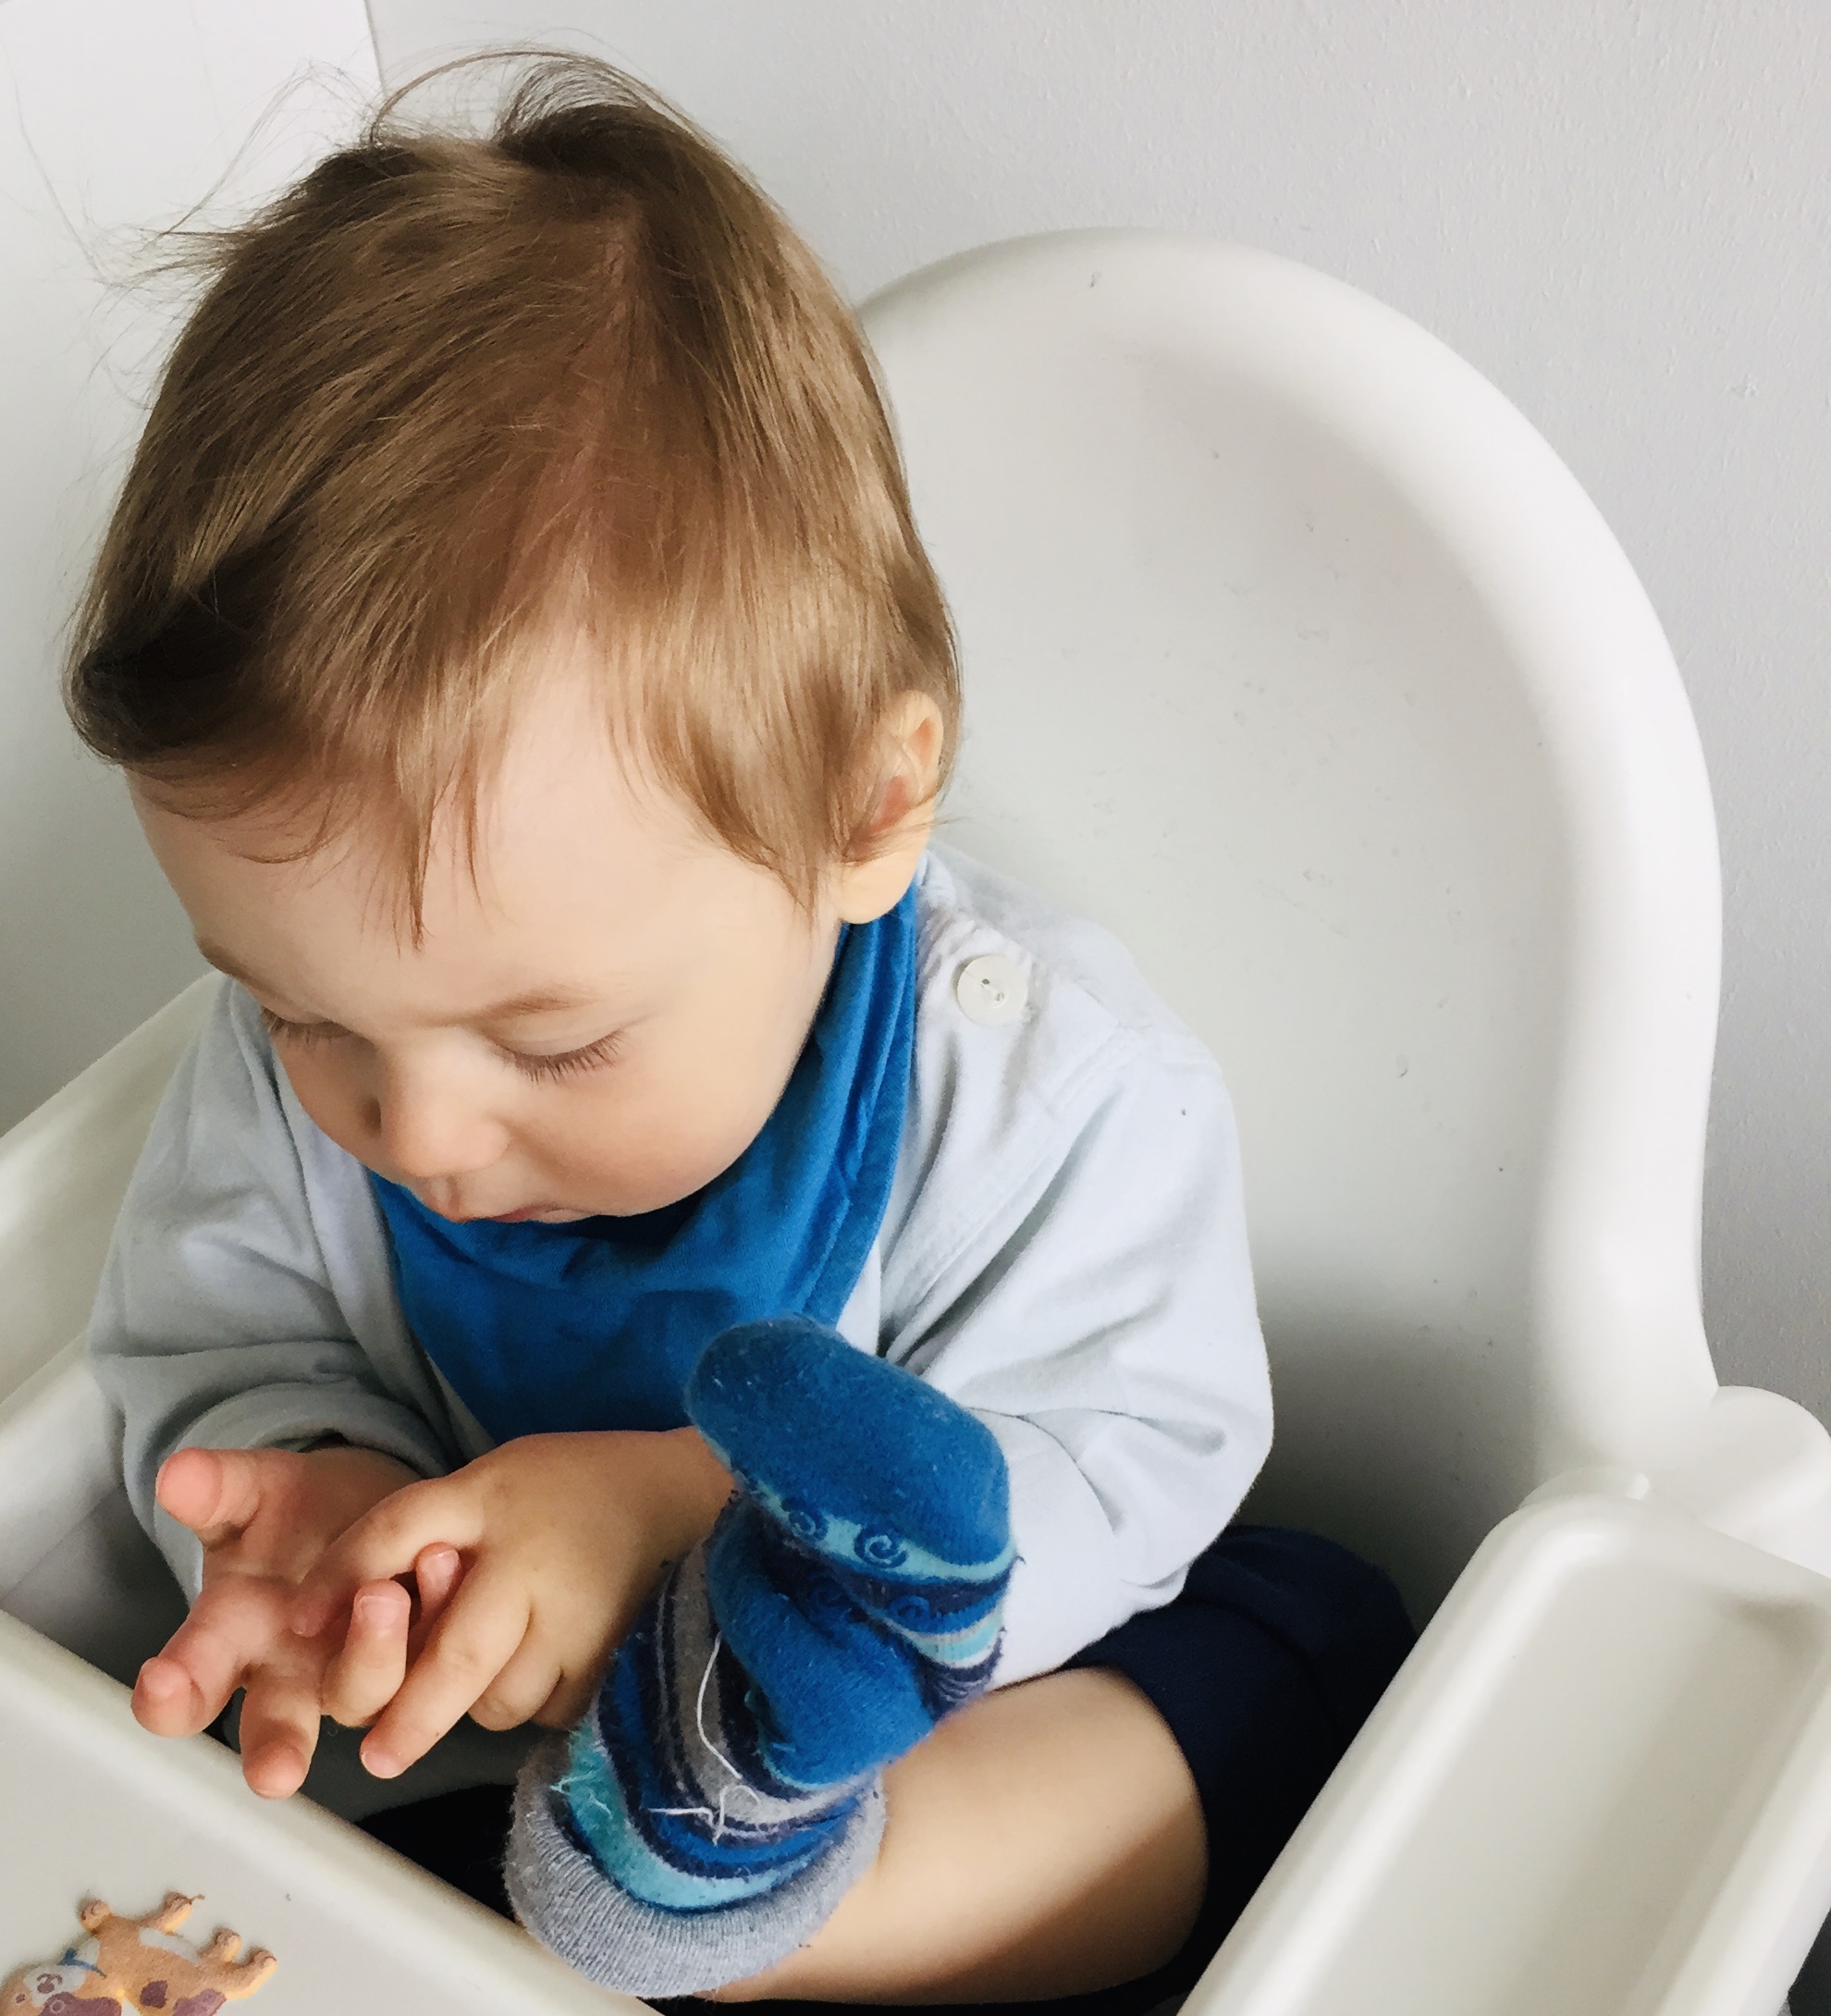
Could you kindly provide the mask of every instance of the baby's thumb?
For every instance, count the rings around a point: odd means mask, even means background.
[[[192,1448],[178,1449],[161,1466],[154,1490],[160,1506],[196,1534],[207,1549],[240,1534],[255,1518],[260,1503],[259,1465],[254,1451]]]

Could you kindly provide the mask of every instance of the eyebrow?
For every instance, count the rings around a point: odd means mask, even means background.
[[[517,1020],[593,1005],[595,997],[580,990],[559,988],[533,990],[495,1002],[478,1013],[457,1019],[482,1025]],[[259,994],[283,993],[270,987],[227,953],[201,938],[197,941],[197,949],[209,965]]]

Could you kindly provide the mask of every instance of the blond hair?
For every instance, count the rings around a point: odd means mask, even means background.
[[[248,224],[207,240],[208,285],[172,353],[80,611],[66,687],[71,719],[90,748],[206,817],[272,804],[316,817],[316,843],[354,812],[387,817],[401,844],[415,918],[436,819],[455,809],[474,844],[477,793],[502,739],[517,662],[555,621],[583,621],[603,652],[609,714],[713,834],[809,900],[827,862],[867,852],[877,739],[898,695],[923,692],[940,707],[949,755],[957,738],[958,682],[945,604],[914,527],[895,445],[857,325],[816,260],[772,204],[703,134],[626,75],[586,58],[523,55],[486,135],[412,123],[413,86],[381,107],[357,144],[330,156]]]

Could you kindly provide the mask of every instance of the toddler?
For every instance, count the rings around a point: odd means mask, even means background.
[[[538,1729],[515,1789],[438,1802],[418,1840],[481,1824],[521,1921],[594,1980],[643,1995],[977,2003],[1120,1991],[1141,2009],[1192,1980],[1405,1652],[1407,1629],[1386,1580],[1323,1541],[1228,1524],[1267,1452],[1272,1421],[1229,1106],[1217,1067],[1106,935],[929,840],[959,729],[952,644],[861,337],[816,262],[755,187],[676,115],[603,65],[525,58],[488,137],[414,124],[399,104],[215,251],[213,277],[167,368],[81,614],[68,699],[85,740],[126,771],[147,835],[226,986],[168,1092],[123,1209],[92,1327],[137,1510],[193,1601],[188,1622],[140,1675],[133,1704],[150,1730],[195,1733],[239,1690],[248,1783],[280,1797],[303,1782],[324,1717],[362,1727],[368,1770],[398,1776],[459,1721]]]

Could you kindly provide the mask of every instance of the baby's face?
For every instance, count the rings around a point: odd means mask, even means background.
[[[732,1163],[759,1131],[788,1081],[828,978],[841,922],[878,914],[900,896],[913,862],[879,864],[854,886],[839,877],[810,918],[777,879],[702,834],[686,806],[626,777],[577,680],[553,678],[518,700],[514,737],[484,802],[475,878],[444,841],[430,861],[421,942],[401,928],[394,866],[360,834],[297,862],[253,858],[280,851],[252,821],[199,822],[138,800],[148,837],[190,917],[206,956],[247,987],[265,1014],[278,1057],[304,1110],[334,1142],[447,1218],[566,1219],[650,1211],[692,1193]]]

